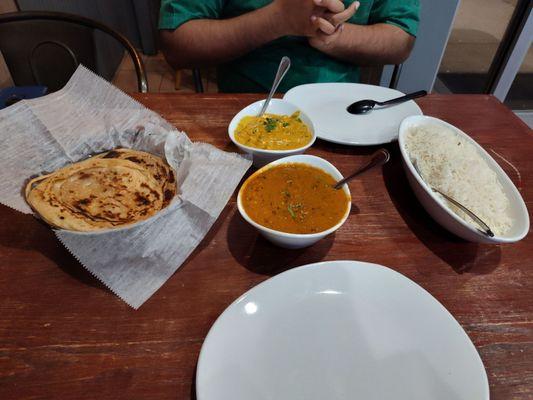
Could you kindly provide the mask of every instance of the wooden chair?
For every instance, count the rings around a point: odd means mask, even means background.
[[[363,83],[375,85],[380,85],[381,81],[381,77],[383,70],[383,66],[371,66],[367,67],[361,67],[361,77],[360,82]],[[399,77],[401,70],[402,64],[396,64],[394,66],[389,84],[389,88],[396,89],[398,83]]]
[[[195,90],[198,94],[204,92],[204,89],[201,76],[200,69],[192,69],[193,78],[194,80]],[[178,90],[181,88],[181,70],[177,70],[175,74],[175,89]]]

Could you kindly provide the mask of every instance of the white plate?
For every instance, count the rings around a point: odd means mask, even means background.
[[[488,381],[482,362],[474,346],[462,328],[446,309],[426,291],[399,273],[379,265],[353,261],[338,261],[314,264],[290,270],[270,279],[250,290],[227,308],[213,325],[201,349],[196,380],[198,400],[393,400],[487,400],[489,396]]]
[[[353,115],[346,111],[347,106],[356,101],[364,99],[370,99],[382,101],[402,96],[403,93],[393,89],[377,86],[352,83],[321,83],[317,84],[307,84],[295,87],[285,94],[284,99],[294,104],[310,117],[313,123],[317,137],[331,142],[349,145],[375,145],[391,142],[398,139],[399,125],[404,118],[413,115],[422,115],[422,111],[414,101],[405,102],[396,106],[373,110],[367,114]]]

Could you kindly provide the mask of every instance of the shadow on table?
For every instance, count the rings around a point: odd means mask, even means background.
[[[221,227],[223,225],[234,206],[230,201],[221,212],[215,222],[211,227],[204,237],[201,241],[192,252],[185,260],[181,265],[179,270],[183,270],[196,256],[209,246]]]
[[[196,383],[197,365],[196,365],[193,372],[191,385],[190,398],[192,400],[197,400],[196,391]]]
[[[31,252],[34,251],[40,253],[56,265],[63,271],[84,284],[98,288],[107,291],[108,289],[85,269],[68,251],[58,240],[49,226],[30,215],[25,215],[5,206],[0,206],[10,224],[0,224],[0,238],[9,238],[3,240],[3,246],[8,247],[15,248]]]
[[[244,221],[238,212],[235,212],[230,221],[227,234],[227,240],[230,252],[238,263],[253,272],[264,275],[272,276],[294,267],[321,261],[328,253],[334,241],[335,235],[330,235],[308,248],[291,250],[282,248],[274,245],[262,237],[257,230]]]
[[[415,196],[409,184],[401,163],[401,155],[396,147],[392,153],[390,162],[384,166],[383,171],[385,184],[394,205],[410,229],[423,244],[437,256],[453,268],[454,272],[461,273],[469,272],[476,274],[486,274],[492,272],[499,264],[501,256],[500,245],[486,245],[468,242],[452,234],[443,228],[428,214]]]

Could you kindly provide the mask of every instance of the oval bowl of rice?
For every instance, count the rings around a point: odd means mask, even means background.
[[[400,126],[399,144],[408,180],[416,196],[426,210],[438,223],[451,232],[467,241],[483,243],[510,243],[518,241],[525,237],[529,230],[529,215],[521,195],[511,180],[495,160],[476,142],[466,134],[454,126],[436,118],[425,116],[412,116],[404,119]],[[468,208],[484,221],[494,233],[493,237],[486,236],[474,221],[431,188],[436,188]],[[420,173],[415,169],[415,163]]]

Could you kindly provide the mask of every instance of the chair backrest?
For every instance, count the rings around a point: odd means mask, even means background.
[[[148,87],[144,66],[138,53],[126,37],[104,24],[76,15],[53,12],[14,12],[0,15],[0,50],[3,55],[14,82],[17,86],[28,85],[43,85],[48,87],[50,92],[57,90],[64,86],[72,74],[80,63],[92,70],[96,70],[95,44],[93,34],[94,30],[102,31],[116,39],[127,50],[133,61],[137,75],[138,88],[139,92],[148,92]]]
[[[375,85],[389,86],[389,88],[396,89],[398,82],[400,72],[403,64],[396,64],[392,66],[392,71],[390,72],[390,76],[385,79],[382,77],[385,72],[385,66],[369,66],[361,67],[360,83]]]

